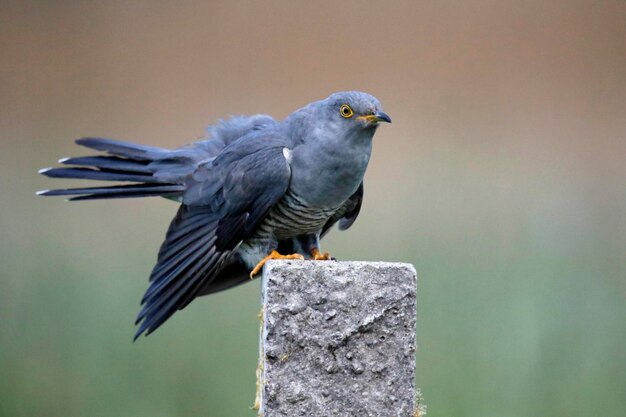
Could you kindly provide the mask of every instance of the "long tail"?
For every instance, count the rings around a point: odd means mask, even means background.
[[[69,200],[84,200],[157,196],[172,198],[180,197],[184,189],[184,184],[164,180],[154,175],[156,170],[150,165],[155,159],[164,158],[170,151],[165,149],[100,138],[84,138],[76,140],[76,144],[108,153],[107,155],[65,158],[58,161],[64,165],[72,165],[72,167],[48,168],[40,170],[40,174],[54,178],[64,178],[130,182],[134,184],[107,186],[47,190],[39,191],[37,195],[52,196],[73,196]]]

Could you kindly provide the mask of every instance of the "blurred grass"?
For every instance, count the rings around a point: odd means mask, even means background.
[[[372,11],[359,2],[314,4],[283,2],[273,7],[254,3],[109,2],[104,4],[75,1],[56,3],[34,2],[0,3],[0,97],[0,191],[0,416],[252,416],[258,335],[259,283],[255,283],[196,301],[152,335],[132,344],[132,324],[162,237],[176,205],[164,200],[70,203],[34,197],[36,189],[73,184],[41,178],[35,172],[63,156],[83,154],[70,140],[83,135],[101,135],[174,148],[202,135],[203,126],[229,114],[266,112],[281,118],[300,105],[339,89],[357,88],[377,94],[395,123],[379,130],[366,180],[366,200],[358,221],[349,232],[330,234],[323,247],[338,258],[413,262],[419,274],[417,375],[431,416],[621,416],[626,408],[626,191],[626,54],[625,3],[617,1],[594,4],[582,1],[505,3],[399,2]]]

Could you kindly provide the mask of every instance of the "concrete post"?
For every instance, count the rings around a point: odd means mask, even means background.
[[[373,262],[295,261],[270,261],[264,266],[263,283],[264,318],[260,350],[260,415],[267,417],[401,417],[418,416],[414,383],[415,367],[416,278],[415,268],[408,264]]]

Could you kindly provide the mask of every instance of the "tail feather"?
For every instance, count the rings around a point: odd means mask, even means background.
[[[135,184],[47,190],[36,193],[45,196],[71,196],[70,201],[85,200],[158,196],[169,198],[178,198],[184,193],[183,175],[154,175],[169,173],[154,165],[152,161],[166,159],[172,151],[165,149],[100,138],[83,138],[75,141],[80,145],[97,150],[106,152],[110,155],[85,156],[60,159],[59,163],[68,167],[46,168],[38,172],[48,177],[107,181],[130,182]]]
[[[101,138],[86,137],[76,140],[77,144],[96,150],[103,151],[112,154],[129,158],[149,161],[160,155],[169,151],[170,150],[151,146],[135,144],[133,143]]]
[[[44,190],[37,193],[38,195],[47,196],[76,196],[69,199],[71,201],[120,198],[131,198],[155,196],[168,197],[175,197],[181,193],[184,189],[183,185],[175,184],[133,184],[131,185],[121,185],[105,187],[92,187],[65,189]]]
[[[147,182],[152,183],[157,183],[161,180],[149,174],[142,174],[122,172],[118,172],[110,170],[102,170],[87,168],[47,168],[38,172],[41,174],[53,178],[60,178],[83,179],[107,181]]]
[[[145,173],[151,173],[151,172],[148,166],[151,161],[143,160],[134,160],[112,156],[87,156],[85,157],[78,157],[66,158],[59,160],[59,163],[66,165],[86,166],[109,170],[134,172]]]

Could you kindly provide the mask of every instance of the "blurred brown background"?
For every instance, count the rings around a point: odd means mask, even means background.
[[[177,205],[162,199],[75,203],[35,197],[35,190],[67,184],[37,176],[36,171],[65,156],[86,154],[71,142],[79,136],[97,135],[174,148],[203,136],[205,126],[231,114],[268,113],[281,118],[300,106],[337,90],[358,89],[377,95],[395,123],[380,128],[366,180],[366,200],[358,221],[349,232],[330,235],[323,248],[339,258],[413,262],[419,274],[417,384],[423,389],[430,416],[622,416],[626,405],[626,1],[328,2],[4,1],[0,5],[0,233],[0,414],[4,416],[251,416],[256,360],[259,299],[258,282],[197,301],[148,338],[131,344],[134,318],[161,240]]]

